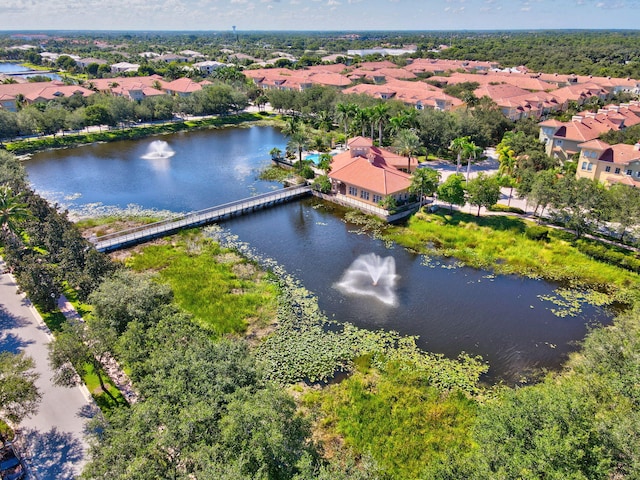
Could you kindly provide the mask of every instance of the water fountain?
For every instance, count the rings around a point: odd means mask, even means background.
[[[385,304],[392,306],[397,304],[397,299],[395,291],[397,276],[395,272],[395,262],[394,258],[390,256],[383,258],[373,253],[369,253],[358,257],[347,269],[339,282],[335,284],[335,287],[344,293],[350,295],[372,296]]]
[[[154,140],[148,147],[146,152],[141,158],[151,160],[158,159],[163,159],[172,157],[175,153],[166,141],[158,140]]]

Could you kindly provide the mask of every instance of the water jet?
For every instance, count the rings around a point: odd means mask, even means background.
[[[371,296],[388,305],[392,306],[397,304],[397,300],[395,290],[396,281],[398,277],[395,270],[395,259],[391,256],[383,258],[373,253],[360,255],[345,271],[340,281],[334,285],[337,289],[348,295]]]
[[[141,157],[144,159],[148,159],[148,160],[169,158],[175,155],[175,152],[169,145],[166,141],[158,140],[154,140],[148,147],[146,153]]]

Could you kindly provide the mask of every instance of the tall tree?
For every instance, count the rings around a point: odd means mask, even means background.
[[[465,203],[465,199],[464,178],[460,173],[451,175],[439,186],[437,191],[439,199],[446,203],[448,203],[452,212],[452,205],[463,206]]]
[[[436,170],[432,168],[418,168],[413,172],[409,189],[411,193],[416,194],[419,198],[419,207],[422,208],[424,196],[432,196],[437,191],[440,178],[440,173]]]
[[[558,182],[550,203],[559,215],[560,219],[565,223],[566,227],[574,231],[576,237],[580,237],[590,229],[592,223],[597,220],[596,214],[598,213],[597,207],[603,201],[604,193],[604,186],[598,182],[585,178],[576,179],[574,175],[565,175]]]
[[[362,137],[366,136],[366,128],[370,121],[370,111],[366,108],[362,108],[358,107],[354,115],[354,123],[360,127]]]
[[[12,188],[6,185],[0,185],[0,228],[4,233],[14,235],[18,233],[20,227],[20,223],[29,218],[30,214],[26,204],[21,201],[21,194],[14,194]]]
[[[358,108],[356,104],[350,103],[338,103],[336,106],[336,110],[338,117],[339,122],[344,126],[345,141],[349,140],[348,139],[349,128],[351,121],[355,118]]]
[[[462,157],[469,148],[470,138],[469,136],[465,136],[461,137],[458,137],[451,141],[448,149],[457,155],[456,173],[460,173],[461,163]]]
[[[541,217],[546,207],[551,203],[556,191],[558,181],[557,174],[554,170],[544,170],[537,173],[531,187],[531,191],[527,197],[535,206],[533,214],[535,215],[541,206],[540,217]]]
[[[411,160],[412,156],[418,149],[421,145],[420,139],[416,133],[412,130],[403,130],[398,133],[394,142],[394,146],[398,149],[399,154],[407,157],[407,173],[411,173]]]
[[[466,175],[466,181],[468,185],[469,180],[471,165],[472,160],[477,160],[482,154],[484,150],[482,147],[476,145],[474,142],[470,141],[467,145],[467,147],[465,152],[468,158],[467,168]]]
[[[480,211],[481,207],[489,208],[497,202],[500,196],[500,187],[496,177],[494,176],[488,176],[481,172],[476,178],[469,181],[467,185],[467,200],[470,204],[478,207],[477,216],[480,216]]]
[[[615,223],[614,227],[620,236],[620,241],[623,242],[626,233],[633,227],[638,227],[638,223],[640,218],[640,189],[620,184],[615,184],[610,187],[609,192],[609,197],[611,204],[611,220]]]
[[[32,358],[26,356],[22,353],[15,354],[8,352],[0,352],[0,415],[11,422],[18,423],[24,419],[36,413],[42,396],[34,383],[39,375],[33,372],[34,362]]]
[[[87,364],[92,366],[103,392],[115,400],[105,383],[105,378],[102,369],[105,362],[109,359],[116,340],[116,332],[106,323],[92,318],[87,324],[78,321],[65,323],[53,342],[49,344],[49,358],[50,364],[54,371],[54,382],[59,385],[69,387],[77,385],[80,380],[75,368],[83,368]]]
[[[371,111],[372,123],[376,124],[378,128],[378,137],[379,145],[382,146],[383,129],[384,125],[388,120],[389,105],[385,103],[379,103],[373,106]]]

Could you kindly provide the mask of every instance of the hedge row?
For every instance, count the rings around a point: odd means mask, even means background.
[[[631,253],[625,253],[603,245],[601,244],[596,244],[583,240],[578,240],[576,243],[576,247],[583,253],[595,259],[603,261],[640,274],[640,259],[638,256]]]

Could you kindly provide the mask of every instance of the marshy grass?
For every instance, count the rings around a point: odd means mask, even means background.
[[[184,310],[192,314],[198,323],[218,336],[229,333],[238,334],[246,332],[249,325],[264,326],[270,323],[276,315],[278,287],[268,280],[268,276],[251,262],[230,250],[221,248],[218,244],[194,232],[185,232],[170,238],[168,243],[146,246],[127,261],[128,266],[137,271],[153,271],[158,273],[160,281],[168,283],[173,290],[176,303]]]
[[[359,455],[371,454],[385,474],[385,478],[420,478],[425,465],[444,460],[455,452],[467,452],[475,446],[470,432],[476,418],[477,403],[459,391],[444,392],[427,384],[419,373],[396,368],[396,364],[390,364],[387,368],[380,370],[358,364],[358,370],[348,378],[323,390],[310,390],[302,396],[303,407],[316,414],[315,434],[329,450],[340,444]],[[332,455],[339,455],[340,451],[331,451]]]
[[[520,218],[504,216],[477,217],[462,213],[439,212],[435,214],[418,213],[404,226],[391,227],[385,231],[385,238],[398,243],[420,253],[434,253],[459,259],[468,266],[485,269],[502,274],[515,274],[533,278],[540,278],[560,283],[568,287],[590,289],[610,295],[610,300],[630,304],[640,298],[640,278],[638,274],[593,258],[579,250],[572,235],[556,229],[549,229],[547,240],[531,240],[525,233],[526,229],[537,224]],[[606,246],[602,248],[616,248]]]

